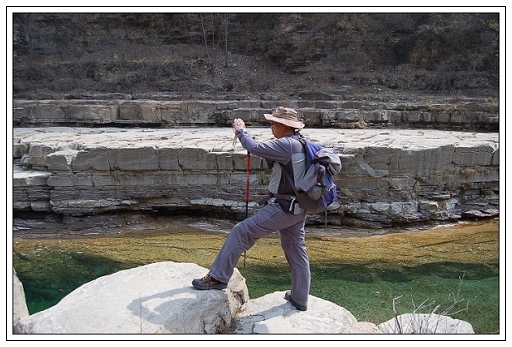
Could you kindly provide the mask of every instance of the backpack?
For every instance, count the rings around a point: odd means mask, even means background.
[[[304,148],[306,159],[306,171],[302,179],[292,185],[300,207],[308,212],[317,213],[323,211],[327,212],[327,207],[333,203],[337,198],[337,191],[333,176],[339,173],[342,167],[341,159],[332,148],[327,148],[323,147],[318,144],[300,137],[298,139]],[[287,179],[291,182],[294,181],[285,170]]]

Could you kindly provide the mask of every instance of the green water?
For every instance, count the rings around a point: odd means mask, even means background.
[[[423,264],[407,265],[402,261],[394,263],[380,260],[352,260],[366,250],[360,247],[371,248],[370,256],[376,253],[372,248],[384,239],[380,237],[350,238],[336,246],[335,251],[343,245],[347,257],[328,253],[327,246],[337,242],[313,237],[306,240],[310,253],[312,280],[310,294],[337,304],[347,309],[360,321],[367,321],[378,324],[393,318],[393,298],[399,314],[408,313],[423,306],[418,312],[429,313],[438,305],[436,312],[469,322],[477,334],[499,334],[500,299],[499,266],[498,261],[491,260],[481,264],[468,258],[468,262],[440,260]],[[13,245],[13,263],[19,278],[23,285],[30,315],[51,307],[76,288],[101,276],[111,274],[121,270],[160,261],[192,262],[208,268],[222,244],[226,234],[199,232],[193,229],[181,230],[177,232],[171,230],[165,233],[138,233],[115,237],[77,238],[62,240],[26,240],[16,239]],[[263,238],[248,252],[247,263],[244,268],[242,258],[237,267],[246,279],[250,297],[255,298],[277,291],[289,290],[290,283],[290,272],[283,258],[278,238]],[[491,256],[484,259],[497,259],[494,249],[498,246],[487,246]],[[452,248],[448,254],[467,253],[464,248]],[[493,235],[490,240],[476,244],[498,244]],[[435,245],[448,243],[435,240],[430,242]],[[483,251],[473,251],[473,255],[483,256]],[[403,243],[412,243],[402,236]],[[475,245],[467,244],[468,249],[474,249]]]
[[[17,275],[24,287],[25,297],[29,313],[33,314],[53,306],[75,289],[99,277],[143,264],[128,264],[117,262],[107,258],[79,253],[74,253],[48,248],[43,249],[35,249],[33,254],[27,256],[14,253],[14,265]]]
[[[389,276],[382,276],[375,270],[369,270],[363,266],[358,267],[333,264],[326,269],[323,265],[311,265],[312,281],[310,294],[332,302],[347,309],[360,321],[369,321],[378,324],[393,318],[393,299],[400,296],[398,308],[399,313],[410,313],[424,302],[425,308],[418,312],[429,313],[439,304],[437,313],[470,322],[476,333],[490,334],[499,332],[499,276],[480,278],[468,276],[464,264],[450,264],[452,275],[443,277],[442,267],[431,266],[428,270],[411,268],[409,275]],[[239,269],[246,279],[251,299],[276,291],[283,291],[289,289],[290,276],[283,276],[284,269],[265,267]]]

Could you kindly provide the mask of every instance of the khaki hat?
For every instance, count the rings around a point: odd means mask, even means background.
[[[301,129],[305,126],[297,117],[297,111],[290,108],[286,108],[280,105],[272,114],[264,114],[265,119],[270,122],[278,122],[295,129]]]

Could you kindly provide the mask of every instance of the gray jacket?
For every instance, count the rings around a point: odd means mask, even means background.
[[[306,168],[304,149],[298,139],[298,134],[293,134],[277,139],[261,142],[253,139],[249,134],[245,133],[239,139],[243,147],[253,154],[265,159],[269,162],[273,163],[272,167],[272,171],[268,188],[272,194],[294,195],[294,191],[287,180],[279,163],[283,163],[284,167],[295,180],[296,183],[304,176]]]

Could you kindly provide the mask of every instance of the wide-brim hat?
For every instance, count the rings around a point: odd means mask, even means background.
[[[272,114],[264,114],[265,119],[270,122],[277,122],[285,125],[295,129],[302,129],[305,125],[297,118],[297,113],[294,109],[288,108],[282,106],[278,106]]]

